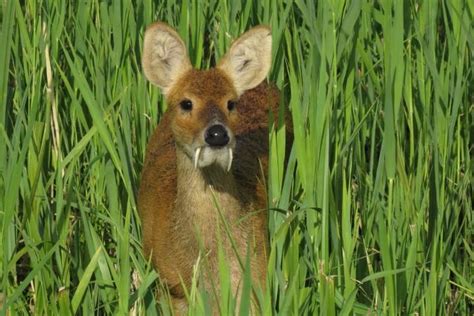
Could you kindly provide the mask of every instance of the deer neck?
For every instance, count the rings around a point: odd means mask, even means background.
[[[224,170],[220,166],[214,165],[203,168],[195,168],[191,159],[177,146],[176,150],[177,164],[177,199],[176,204],[178,215],[180,214],[197,224],[202,221],[207,222],[219,219],[219,211],[228,219],[239,214],[241,206],[238,197],[238,192],[233,174]]]

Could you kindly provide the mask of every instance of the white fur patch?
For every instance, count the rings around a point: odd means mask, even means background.
[[[206,146],[198,147],[194,152],[193,156],[194,168],[201,168],[209,166],[215,163],[221,166],[225,171],[230,171],[232,164],[233,156],[233,152],[231,147],[225,147],[216,149]]]

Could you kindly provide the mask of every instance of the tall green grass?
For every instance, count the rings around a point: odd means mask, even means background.
[[[142,255],[140,225],[136,209],[136,193],[148,138],[166,107],[158,90],[145,82],[140,64],[143,35],[146,25],[156,20],[164,20],[177,29],[185,41],[194,66],[208,68],[225,52],[232,40],[248,28],[263,22],[273,29],[273,66],[269,78],[282,90],[282,106],[289,107],[293,121],[294,142],[289,157],[288,166],[284,168],[285,130],[275,125],[269,137],[272,144],[269,187],[271,251],[267,292],[259,295],[263,315],[434,314],[465,315],[474,313],[474,222],[472,208],[474,106],[473,101],[474,5],[469,1],[282,1],[132,1],[10,1],[0,4],[0,291],[5,299],[0,313],[49,315],[62,314],[157,314],[154,291],[160,287],[158,275]],[[207,312],[206,301],[195,282],[189,294],[194,315]],[[222,295],[221,312],[231,312],[232,298]],[[165,315],[170,313],[165,302],[160,309]]]

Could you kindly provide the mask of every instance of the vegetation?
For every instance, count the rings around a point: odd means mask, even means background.
[[[0,288],[4,302],[0,314],[20,315],[95,314],[170,314],[165,301],[157,311],[154,292],[160,287],[158,275],[142,255],[140,225],[136,208],[136,194],[147,141],[166,106],[158,90],[145,81],[140,64],[144,28],[155,20],[164,20],[177,29],[188,45],[190,57],[196,67],[210,68],[240,33],[261,22],[270,25],[273,31],[273,65],[270,78],[282,91],[282,107],[289,107],[294,125],[294,140],[287,168],[283,166],[285,134],[283,126],[275,126],[269,137],[272,145],[269,183],[271,254],[268,291],[259,297],[263,315],[408,314],[474,314],[474,221],[472,207],[474,114],[473,59],[474,44],[473,1],[314,1],[310,0],[246,1],[83,1],[2,1],[0,16]],[[191,290],[192,314],[205,314],[206,303],[197,286]],[[221,303],[222,314],[230,313],[234,300],[223,292]]]

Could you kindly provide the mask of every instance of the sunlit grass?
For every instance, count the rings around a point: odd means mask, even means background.
[[[115,1],[3,1],[0,16],[0,289],[5,301],[0,313],[49,315],[64,314],[158,314],[155,292],[160,288],[158,276],[142,253],[140,225],[136,208],[136,194],[147,141],[166,106],[158,90],[145,81],[140,64],[144,27],[156,20],[164,20],[177,29],[186,43],[193,65],[204,68],[212,66],[224,53],[233,39],[255,24],[266,23],[273,29],[273,65],[269,79],[281,89],[282,105],[291,111],[294,139],[287,167],[284,167],[285,131],[280,125],[273,126],[269,187],[271,248],[267,292],[258,297],[263,314],[341,315],[356,314],[472,314],[474,310],[474,273],[472,192],[473,112],[473,4],[468,1],[382,2],[342,1],[211,1],[207,2],[141,1],[134,3]],[[205,314],[209,309],[196,281],[189,291],[192,314]],[[234,299],[222,292],[221,311],[229,311]],[[160,310],[166,315],[170,313],[165,296]],[[225,282],[225,263],[221,273]]]

